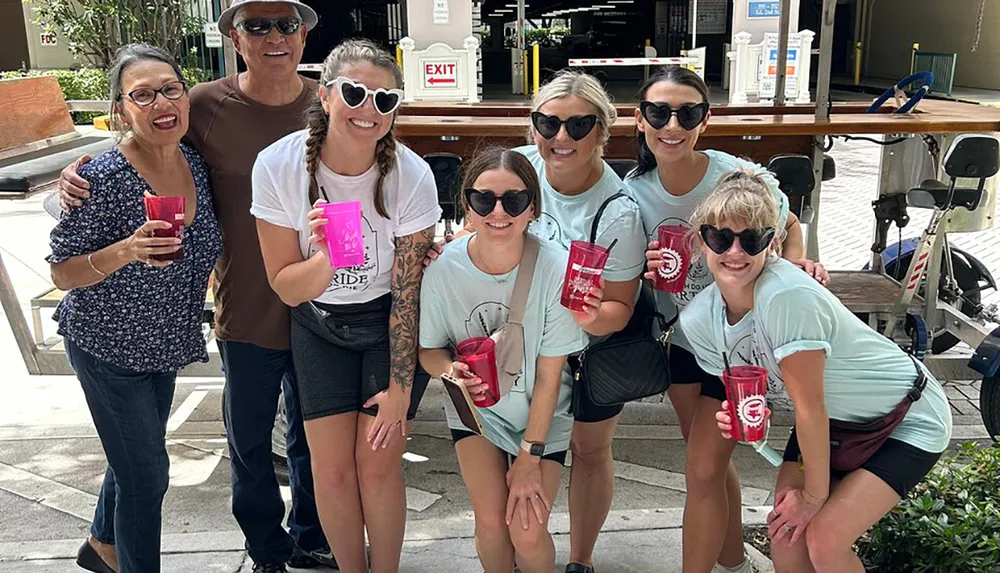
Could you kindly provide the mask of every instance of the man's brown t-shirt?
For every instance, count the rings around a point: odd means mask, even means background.
[[[271,349],[289,349],[289,310],[270,287],[263,262],[254,218],[250,213],[252,197],[251,172],[258,153],[287,134],[303,128],[305,111],[317,93],[317,82],[303,77],[303,91],[295,101],[285,106],[267,106],[254,101],[241,91],[237,77],[231,76],[196,86],[191,91],[191,108],[188,138],[210,167],[215,211],[223,232],[223,250],[215,269],[216,335],[221,340],[249,343]]]

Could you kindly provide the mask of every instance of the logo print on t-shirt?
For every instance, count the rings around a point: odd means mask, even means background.
[[[490,337],[506,323],[509,315],[509,307],[501,303],[493,301],[487,301],[476,306],[465,321],[465,325],[468,338],[481,337]],[[525,387],[522,383],[523,373],[523,363],[522,369],[518,374],[510,391],[525,392]]]
[[[549,241],[554,241],[566,248],[570,247],[565,240],[560,224],[553,216],[548,213],[543,212],[531,225],[533,233],[541,239]]]
[[[332,292],[342,289],[347,289],[360,292],[366,290],[375,280],[379,272],[378,233],[373,228],[367,218],[362,213],[362,232],[364,244],[365,262],[361,265],[337,269],[326,292]]]

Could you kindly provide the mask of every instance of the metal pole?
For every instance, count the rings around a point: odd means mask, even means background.
[[[692,39],[691,49],[697,48],[697,24],[698,4],[698,0],[692,0],[692,17],[691,21]]]
[[[775,107],[783,106],[785,102],[785,93],[787,62],[788,42],[791,13],[791,0],[781,0],[779,26],[778,53],[778,59],[776,72],[775,97]],[[799,57],[802,57],[801,48]]]
[[[16,343],[29,374],[34,375],[41,374],[36,355],[37,347],[32,339],[29,327],[18,301],[16,293],[1,256],[0,257],[0,307],[7,316]]]
[[[817,123],[828,121],[830,110],[830,85],[832,61],[833,33],[837,0],[823,0],[823,7],[820,34],[820,48],[819,67],[817,79],[815,119]],[[824,153],[822,149],[824,142],[823,137],[814,135],[813,167],[816,184],[810,199],[810,204],[813,210],[813,220],[807,240],[806,257],[812,260],[819,260],[819,250],[818,237],[820,218],[820,199],[822,180]]]

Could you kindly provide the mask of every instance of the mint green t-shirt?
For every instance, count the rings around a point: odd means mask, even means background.
[[[680,196],[671,195],[663,187],[655,169],[639,177],[627,177],[624,182],[629,194],[635,199],[639,206],[647,241],[657,240],[658,228],[663,225],[678,225],[690,228],[691,218],[695,210],[712,192],[721,178],[734,170],[750,170],[763,174],[776,200],[779,211],[779,229],[784,229],[788,220],[789,206],[787,198],[779,189],[777,180],[761,166],[721,151],[704,150],[709,162],[704,178],[689,192]],[[682,309],[700,292],[714,281],[702,256],[696,256],[690,264],[684,291],[676,294],[656,291],[657,305],[661,313],[668,318],[673,316],[677,309]],[[685,339],[682,328],[676,328],[671,341],[688,350],[693,350]]]
[[[543,239],[556,242],[568,251],[572,240],[589,241],[593,222],[602,203],[608,198],[625,189],[621,179],[608,164],[604,162],[604,173],[593,187],[581,194],[573,196],[562,195],[547,182],[544,162],[535,144],[513,149],[529,159],[539,176],[542,192],[542,215],[529,227],[532,233]],[[605,281],[624,282],[634,279],[642,274],[645,264],[645,238],[638,206],[630,197],[621,197],[610,202],[602,214],[598,225],[596,243],[605,247],[618,240],[611,252],[603,274]]]
[[[872,329],[853,314],[829,291],[793,264],[772,256],[755,285],[753,312],[742,319],[751,321],[752,360],[768,370],[769,382],[784,385],[779,365],[784,358],[800,351],[823,350],[826,356],[823,378],[825,405],[830,418],[850,422],[864,422],[880,417],[892,411],[911,389],[917,373],[915,363],[897,345]],[[701,367],[711,374],[720,375],[724,367],[719,350],[728,346],[724,301],[716,286],[712,284],[696,296],[681,313],[680,321]],[[940,383],[924,368],[928,381],[922,397],[914,403],[891,437],[932,453],[941,452],[948,446],[952,424],[950,408]]]
[[[507,394],[494,406],[479,409],[487,440],[509,453],[517,456],[528,422],[530,405],[535,384],[535,366],[538,356],[563,356],[580,352],[587,344],[585,333],[575,322],[571,312],[560,304],[563,276],[567,260],[567,254],[556,245],[540,241],[540,248],[523,317],[524,341],[524,360],[521,375]],[[491,335],[507,321],[517,268],[501,276],[487,274],[475,266],[468,254],[469,243],[474,235],[469,234],[453,241],[425,271],[422,284],[419,335],[421,348],[453,348],[468,338]],[[568,450],[573,421],[571,412],[572,378],[567,364],[563,370],[559,399],[546,441],[546,454]],[[449,429],[466,430],[450,401],[445,401]]]

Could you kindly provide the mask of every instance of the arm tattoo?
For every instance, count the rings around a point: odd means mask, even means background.
[[[419,321],[418,309],[423,268],[423,261],[434,240],[434,228],[432,227],[411,235],[396,238],[394,263],[392,271],[391,284],[392,307],[389,321],[390,379],[406,391],[412,383],[417,359],[417,333]]]

